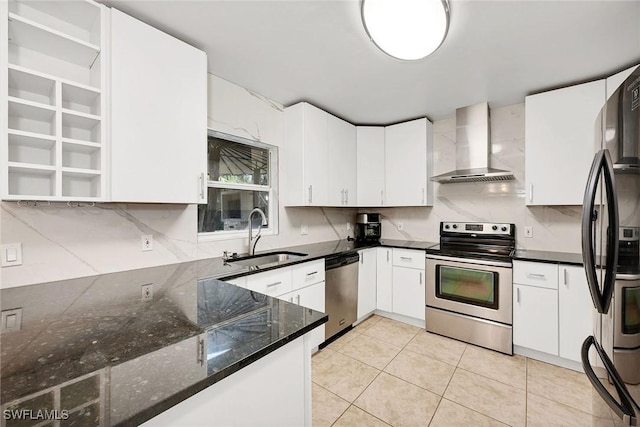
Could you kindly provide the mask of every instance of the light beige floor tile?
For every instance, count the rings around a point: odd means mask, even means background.
[[[457,369],[454,374],[444,396],[447,399],[502,422],[514,426],[525,426],[526,399],[525,391],[461,369]]]
[[[613,427],[613,421],[609,419],[598,418],[594,416],[570,407],[538,396],[529,392],[527,400],[527,426],[532,427],[587,427],[591,426],[596,427]]]
[[[531,359],[527,359],[527,391],[531,393],[563,404],[598,417],[609,418],[609,409],[588,380],[585,374]]]
[[[370,366],[344,355],[340,353],[334,353],[328,360],[316,367],[313,367],[312,377],[314,382],[330,391],[349,402],[353,402],[374,379],[380,371]]]
[[[379,369],[383,369],[400,351],[402,348],[376,339],[363,334],[361,334],[342,347],[339,352]]]
[[[322,363],[328,359],[331,355],[335,353],[333,350],[326,348],[323,349],[318,351],[312,356],[312,363],[314,366]]]
[[[435,394],[383,372],[373,382],[357,399],[354,404],[372,415],[394,426],[427,426],[436,410],[440,397]]]
[[[356,337],[360,335],[360,331],[352,329],[329,344],[324,348],[336,351],[340,349]]]
[[[467,427],[471,426],[476,427],[507,427],[507,425],[491,418],[457,404],[446,399],[442,399],[432,420],[429,427]]]
[[[455,367],[427,356],[410,351],[404,348],[393,360],[384,370],[384,371],[418,386],[426,389],[441,396],[444,392],[454,372]]]
[[[406,347],[407,349],[436,359],[455,366],[457,365],[467,345],[468,344],[428,332],[421,331],[417,334]]]
[[[403,347],[414,338],[417,333],[421,331],[421,329],[412,325],[409,325],[386,318],[382,318],[380,321],[362,333],[364,334],[396,346]]]
[[[357,407],[352,405],[347,410],[332,427],[388,427],[388,424],[387,424],[364,411]]]
[[[458,367],[524,390],[526,387],[526,358],[522,356],[516,355],[511,356],[500,353],[468,344],[458,364]]]
[[[336,395],[321,387],[313,383],[312,394],[312,413],[313,417],[312,424],[315,427],[331,426],[346,410],[351,404]]]
[[[369,317],[354,327],[355,331],[363,332],[371,327],[380,321],[382,318],[381,316],[374,314]]]

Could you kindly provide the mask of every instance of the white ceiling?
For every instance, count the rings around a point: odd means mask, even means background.
[[[532,1],[512,0],[508,1],[450,0],[451,22],[448,37],[438,51],[423,60],[412,62],[398,61],[382,53],[368,39],[362,25],[359,0],[262,0],[256,1],[128,0],[102,1],[208,52],[209,72],[288,106],[299,101],[307,101],[355,124],[388,124],[424,116],[436,120],[452,116],[456,108],[488,100],[491,108],[523,102],[527,94],[606,76],[640,61],[640,1]]]

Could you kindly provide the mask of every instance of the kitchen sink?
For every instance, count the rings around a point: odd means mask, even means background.
[[[237,265],[246,266],[260,266],[279,262],[299,260],[308,254],[284,251],[285,252],[274,252],[251,256],[233,259],[228,259],[227,262]]]

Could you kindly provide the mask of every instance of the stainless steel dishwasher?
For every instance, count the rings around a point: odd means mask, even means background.
[[[358,279],[358,268],[359,254],[356,252],[349,252],[330,256],[325,259],[325,309],[328,316],[328,321],[325,326],[325,339],[329,339],[341,331],[350,326],[356,321],[357,317]]]

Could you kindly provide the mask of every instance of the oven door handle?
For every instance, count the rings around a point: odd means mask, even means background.
[[[598,152],[594,158],[588,179],[584,197],[581,226],[582,230],[582,253],[586,276],[592,299],[598,312],[604,314],[608,312],[613,294],[618,255],[618,229],[619,223],[617,199],[613,166],[610,155],[608,150],[604,149]],[[595,208],[595,202],[601,171],[604,178],[608,219],[608,227],[606,235],[606,268],[601,292],[596,274],[595,251],[595,230],[597,218],[597,212]]]
[[[589,380],[598,393],[609,407],[615,412],[617,416],[623,420],[624,425],[636,426],[638,423],[637,412],[640,412],[638,405],[633,399],[612,362],[593,336],[589,336],[585,340],[582,346],[581,353],[582,365],[586,375]],[[617,393],[620,398],[620,403],[615,400],[596,375],[589,361],[589,349],[593,345],[599,357],[602,361],[606,370],[614,385]]]
[[[475,264],[483,266],[492,266],[512,268],[512,264],[508,262],[495,261],[491,260],[483,260],[471,259],[456,257],[452,257],[440,255],[427,254],[426,257],[427,260],[433,259],[434,260],[438,260],[454,262],[460,263]]]

